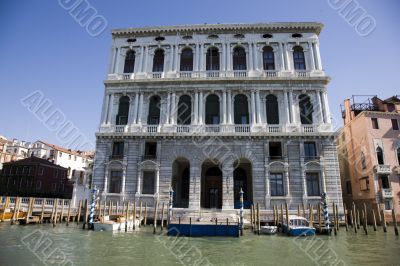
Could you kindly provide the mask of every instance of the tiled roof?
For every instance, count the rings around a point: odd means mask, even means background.
[[[80,151],[76,151],[71,149],[67,149],[56,145],[39,140],[38,142],[40,142],[47,146],[48,146],[54,149],[55,150],[65,153],[73,155],[82,157],[87,158],[87,157],[84,153]]]
[[[57,165],[52,162],[45,159],[40,158],[35,156],[32,156],[30,157],[16,161],[15,161],[4,163],[4,165],[8,164],[19,165],[23,165],[29,163],[40,163],[45,165],[54,166],[65,169],[68,169],[61,166]]]

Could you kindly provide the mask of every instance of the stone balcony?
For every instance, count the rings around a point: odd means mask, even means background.
[[[144,124],[140,125],[136,124],[128,125],[109,125],[105,124],[100,127],[99,133],[119,133],[148,134],[177,134],[184,135],[209,134],[234,135],[265,134],[277,135],[288,134],[301,134],[301,135],[325,133],[332,133],[333,129],[331,125],[327,124],[317,125],[269,125],[265,124],[243,125],[235,125],[237,124],[230,125],[226,124],[212,125],[173,125],[169,124],[153,125],[146,125]]]
[[[174,79],[226,79],[233,78],[237,79],[246,78],[282,79],[289,78],[300,79],[318,77],[325,77],[324,71],[319,71],[297,70],[293,71],[269,70],[236,70],[234,71],[190,71],[168,72],[161,72],[139,73],[131,73],[109,74],[107,80],[113,81],[116,80],[143,80]]]
[[[387,188],[389,189],[381,189],[381,193],[382,199],[391,198],[393,198],[393,192],[391,188]]]
[[[388,175],[392,173],[390,165],[379,165],[379,164],[375,166],[375,170],[377,174],[386,175]]]

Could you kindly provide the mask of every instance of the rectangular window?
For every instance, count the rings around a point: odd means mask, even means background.
[[[315,142],[305,142],[304,145],[304,150],[305,160],[308,161],[317,159],[317,155],[316,144]]]
[[[68,158],[70,161],[72,157],[70,154]]]
[[[42,167],[40,167],[39,170],[39,175],[41,175],[42,176],[44,172],[44,168]]]
[[[385,200],[384,203],[385,210],[392,210],[392,205],[390,200]]]
[[[352,190],[351,181],[346,181],[346,191],[348,195],[351,195],[352,194]]]
[[[157,143],[155,142],[146,142],[145,145],[145,159],[155,159],[157,154]]]
[[[122,175],[122,171],[111,171],[110,176],[110,180],[109,193],[120,193],[121,191],[121,185]]]
[[[115,158],[122,158],[124,153],[124,142],[118,141],[119,142],[114,142],[113,144],[112,157]]]
[[[57,188],[57,184],[55,183],[53,183],[52,186],[52,191],[55,192],[56,192]]]
[[[391,120],[392,124],[392,129],[395,130],[399,130],[399,126],[398,121],[397,119],[393,119]]]
[[[24,167],[23,168],[23,175],[27,175],[28,173],[28,167],[26,166]]]
[[[281,160],[282,158],[282,147],[281,142],[270,142],[269,145],[269,152],[270,160]]]
[[[284,189],[283,178],[283,174],[280,173],[270,174],[270,184],[271,196],[284,196]]]
[[[379,125],[378,120],[377,118],[371,118],[372,126],[373,129],[379,129]]]
[[[369,177],[364,177],[360,179],[360,189],[361,191],[365,191],[369,190]]]
[[[42,182],[41,181],[37,181],[36,185],[36,189],[41,189]]]
[[[77,161],[77,156],[74,156],[74,161]]]
[[[62,157],[62,152],[60,152],[59,155],[59,157]]]
[[[154,194],[155,192],[155,172],[153,171],[144,171],[143,174],[143,179],[142,194]]]
[[[306,174],[307,190],[307,195],[310,196],[321,196],[320,191],[319,178],[319,174],[317,173],[308,173]]]
[[[58,170],[55,170],[55,172],[54,177],[57,178],[58,178]]]

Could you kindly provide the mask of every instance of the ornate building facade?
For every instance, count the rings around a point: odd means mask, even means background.
[[[238,24],[198,25],[118,29],[112,32],[113,41],[108,75],[106,81],[100,127],[96,135],[97,143],[93,182],[99,190],[103,199],[112,200],[146,202],[151,206],[156,200],[168,202],[170,188],[174,190],[174,208],[192,211],[203,209],[232,210],[238,207],[240,188],[244,191],[245,207],[258,202],[262,209],[270,210],[274,204],[288,203],[291,209],[296,209],[299,204],[319,204],[321,192],[327,192],[329,198],[341,206],[342,199],[338,161],[327,95],[327,85],[331,79],[323,72],[319,46],[319,35],[323,25],[318,23],[263,23],[259,24]]]

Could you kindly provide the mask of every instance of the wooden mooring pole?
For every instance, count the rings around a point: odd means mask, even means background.
[[[259,203],[257,203],[257,234],[260,235],[261,228],[260,219],[260,210]]]
[[[333,201],[332,205],[333,215],[332,219],[334,232],[335,237],[337,235],[337,231],[336,218],[336,212],[335,203]]]
[[[395,212],[394,207],[392,210],[392,217],[394,229],[395,235],[398,236],[399,234],[397,223],[396,213]]]
[[[157,223],[157,216],[158,202],[158,198],[155,203],[154,210],[154,217],[153,224],[154,228],[153,233],[154,234],[156,233]]]
[[[375,213],[375,211],[372,207],[372,213],[373,221],[373,225],[374,231],[377,231],[377,225]]]
[[[251,229],[254,233],[254,227],[253,216],[254,206],[252,203],[250,210],[250,219],[251,225]]]
[[[69,226],[70,220],[71,208],[71,204],[72,200],[69,200],[69,205],[68,203],[69,207],[68,205],[67,217],[66,226]]]
[[[161,218],[161,231],[163,231],[164,223],[164,214],[165,202],[162,203]]]
[[[136,199],[134,199],[133,204],[133,228],[135,231],[136,227]],[[139,220],[140,222],[140,217]]]
[[[40,223],[43,223],[44,216],[45,210],[45,201],[46,201],[43,197],[42,201],[41,210]]]
[[[80,199],[78,208],[77,213],[77,225],[79,225],[81,215],[82,203],[82,199],[81,201]]]
[[[386,234],[387,231],[387,228],[385,215],[384,210],[381,210],[382,214],[382,222],[383,230]]]
[[[145,202],[145,208],[144,212],[145,210],[144,223],[144,227],[146,227],[147,223],[147,202]]]
[[[55,227],[57,223],[58,211],[58,201],[60,200],[56,199],[55,200],[55,207],[53,221],[53,227]]]
[[[286,226],[287,228],[285,229],[289,230],[289,215],[288,206],[287,202],[285,202],[285,206],[286,220]],[[288,233],[287,231],[286,233]]]
[[[142,202],[140,199],[139,214],[139,227],[141,227],[142,221]]]

